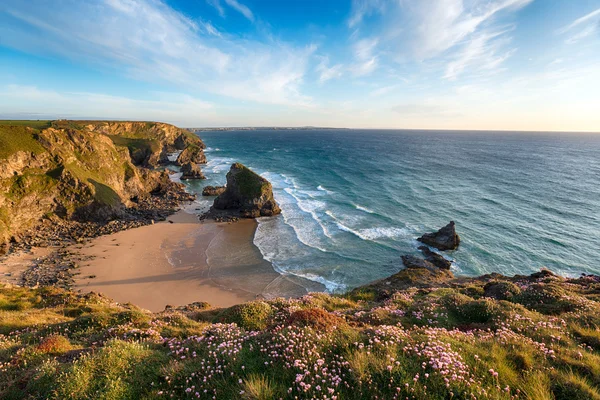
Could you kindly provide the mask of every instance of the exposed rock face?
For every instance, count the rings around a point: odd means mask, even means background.
[[[202,196],[218,196],[222,194],[226,189],[225,186],[208,186],[204,187],[202,192]]]
[[[175,139],[174,145],[177,150],[183,150],[190,145],[198,145],[202,150],[206,148],[205,144],[200,140],[193,134],[188,134],[184,133],[180,135]]]
[[[425,258],[425,260],[431,263],[440,269],[444,269],[449,270],[451,266],[451,262],[439,254],[431,251],[428,247],[424,246],[420,246],[419,249],[423,254]]]
[[[194,179],[206,179],[198,165],[190,162],[189,162],[185,164],[184,164],[181,169],[182,173],[183,173],[181,177],[182,180]]]
[[[189,145],[180,153],[176,161],[176,164],[182,166],[187,163],[200,164],[204,164],[207,162],[206,157],[201,147],[196,145]]]
[[[171,182],[166,173],[141,167],[147,162],[133,159],[136,149],[154,143],[159,151],[156,155],[158,160],[163,149],[174,148],[174,143],[179,136],[193,134],[167,124],[115,122],[66,121],[53,121],[44,128],[0,126],[0,243],[6,243],[9,238],[19,235],[45,218],[56,216],[64,220],[104,223],[112,219],[134,220],[147,217],[156,219],[173,209],[174,197],[184,199],[183,185]],[[152,204],[164,207],[165,212],[159,211],[156,216],[152,216]],[[166,196],[165,202],[158,201],[161,196]],[[2,245],[5,252],[8,246]]]
[[[234,213],[239,213],[239,217],[254,218],[262,216],[271,216],[282,212],[274,199],[272,189],[272,184],[240,163],[234,163],[227,175],[227,183],[225,191],[214,200],[213,209],[220,210],[227,210]]]
[[[455,224],[453,220],[450,223],[436,232],[430,233],[425,234],[416,240],[436,248],[440,250],[454,250],[459,247],[460,242],[460,238],[455,229]]]
[[[424,268],[432,271],[438,269],[435,265],[421,258],[415,256],[409,255],[403,255],[402,258],[403,263],[406,268],[413,269]]]
[[[70,127],[76,126],[76,128],[104,134],[110,137],[116,145],[128,148],[133,164],[141,166],[150,167],[169,163],[167,154],[176,150],[183,150],[189,146],[195,146],[204,149],[205,145],[199,137],[188,131],[169,124],[153,122],[126,122],[82,121],[75,124],[73,121],[56,121],[53,126]]]

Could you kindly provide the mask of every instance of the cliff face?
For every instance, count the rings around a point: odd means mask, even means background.
[[[147,122],[84,122],[77,123],[90,132],[101,133],[110,137],[117,146],[125,147],[129,150],[132,160],[136,165],[149,166],[155,166],[162,163],[168,163],[166,156],[168,152],[179,150],[190,152],[196,154],[198,158],[203,158],[205,145],[196,135],[186,130],[165,123]]]
[[[129,210],[134,209],[140,200],[173,184],[165,173],[141,167],[158,163],[161,154],[185,146],[203,147],[201,140],[191,133],[167,124],[132,122],[102,122],[56,121],[43,128],[0,125],[0,237],[1,251],[7,248],[6,241],[34,225],[44,216],[55,215],[64,219],[75,219],[85,221],[105,221],[118,218],[129,218]]]
[[[240,217],[253,218],[263,216],[270,216],[281,213],[281,211],[274,199],[271,184],[266,180],[243,165],[239,163],[234,163],[227,175],[227,185],[225,191],[215,199],[213,207],[218,210],[232,210],[237,213],[238,212]]]

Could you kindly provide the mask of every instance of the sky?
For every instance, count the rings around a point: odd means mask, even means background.
[[[0,119],[116,119],[164,121],[184,127],[249,126],[318,126],[360,128],[515,130],[540,131],[600,131],[600,0],[170,0],[1,0],[0,5]]]

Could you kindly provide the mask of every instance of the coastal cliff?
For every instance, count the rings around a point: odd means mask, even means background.
[[[182,185],[171,182],[166,172],[152,169],[157,165],[168,162],[166,153],[192,147],[197,154],[206,146],[192,133],[168,124],[139,122],[71,121],[61,120],[42,124],[0,125],[0,252],[6,252],[11,244],[20,242],[19,236],[45,219],[55,219],[65,221],[88,221],[102,223],[116,219],[128,221],[162,219],[176,208],[178,201],[188,199]]]

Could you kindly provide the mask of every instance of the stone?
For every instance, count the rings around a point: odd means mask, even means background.
[[[176,164],[182,166],[187,163],[200,164],[206,164],[207,160],[202,147],[192,144],[186,147],[179,155],[176,160]]]
[[[429,270],[434,271],[438,269],[435,265],[421,258],[415,256],[409,255],[403,255],[402,258],[403,265],[407,268],[411,269],[415,269],[424,268]]]
[[[436,232],[431,233],[427,233],[417,239],[419,241],[428,245],[436,248],[443,251],[446,250],[454,250],[459,247],[460,242],[460,238],[455,229],[455,224],[453,220],[450,223]]]
[[[184,164],[181,169],[182,173],[183,173],[181,177],[182,180],[194,179],[206,179],[199,166],[196,164],[189,162],[185,164]]]
[[[225,191],[215,199],[214,203],[212,208],[218,210],[226,210],[230,213],[232,212],[244,218],[254,218],[262,216],[272,216],[280,213],[281,211],[274,198],[271,183],[267,180],[249,169],[240,163],[234,163],[231,167],[227,175],[227,183]]]
[[[424,254],[425,260],[431,263],[440,269],[444,269],[449,270],[451,267],[451,261],[447,260],[441,255],[432,251],[426,246],[420,246],[418,249]]]
[[[202,192],[202,196],[218,196],[222,194],[225,190],[225,186],[208,186],[204,187]]]

